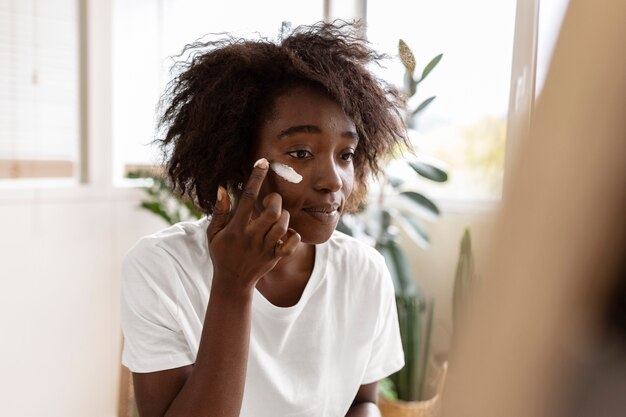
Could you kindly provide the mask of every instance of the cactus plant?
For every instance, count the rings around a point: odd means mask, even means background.
[[[459,326],[460,318],[465,307],[466,301],[470,291],[475,274],[474,269],[474,258],[472,248],[470,230],[466,228],[461,239],[459,255],[455,276],[453,295],[453,323],[454,337]]]

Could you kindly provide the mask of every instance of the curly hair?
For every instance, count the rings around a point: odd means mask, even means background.
[[[356,188],[345,209],[354,210],[364,202],[367,177],[380,171],[380,159],[399,146],[410,147],[401,115],[404,104],[403,96],[392,86],[374,76],[366,67],[388,57],[375,51],[357,34],[361,24],[336,21],[332,23],[321,22],[292,29],[284,25],[276,42],[264,38],[254,41],[226,36],[216,41],[198,41],[186,46],[180,56],[188,56],[174,67],[179,73],[168,85],[161,99],[162,112],[158,124],[161,137],[156,139],[163,153],[165,169],[173,191],[190,199],[200,210],[212,214],[218,186],[225,186],[232,193],[236,193],[236,184],[246,181],[241,167],[247,166],[261,124],[272,117],[272,106],[275,99],[291,88],[304,85],[318,88],[336,101],[356,126],[359,142],[354,158]]]

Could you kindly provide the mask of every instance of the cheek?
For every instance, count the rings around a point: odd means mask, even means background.
[[[345,170],[342,176],[343,189],[346,199],[348,198],[354,189],[355,181],[354,165],[351,165],[349,169]]]
[[[267,195],[271,193],[277,193],[282,196],[283,204],[283,208],[287,209],[292,206],[294,206],[297,201],[302,194],[302,183],[298,184],[290,183],[281,178],[271,170],[270,170],[267,175],[260,192],[260,200]]]

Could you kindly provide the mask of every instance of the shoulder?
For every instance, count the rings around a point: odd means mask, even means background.
[[[327,243],[328,249],[329,264],[341,271],[346,277],[350,276],[360,280],[366,280],[371,284],[376,286],[385,285],[384,282],[388,280],[389,273],[383,257],[375,248],[355,238],[338,231],[335,231]]]
[[[128,272],[136,271],[151,272],[163,272],[174,264],[187,266],[196,265],[200,262],[208,260],[208,251],[206,233],[208,221],[205,217],[195,221],[187,221],[178,223],[141,238],[128,250],[123,259],[122,266],[124,275],[129,275]]]
[[[142,237],[129,249],[125,256],[125,260],[133,260],[154,254],[156,252],[167,252],[176,255],[180,252],[203,248],[206,243],[206,229],[208,222],[206,217],[195,221],[186,221],[177,223],[154,233]]]
[[[334,257],[339,258],[343,260],[358,261],[368,264],[376,264],[380,267],[381,261],[384,265],[384,260],[381,254],[373,247],[360,240],[345,234],[339,231],[335,231],[328,242],[329,250]]]

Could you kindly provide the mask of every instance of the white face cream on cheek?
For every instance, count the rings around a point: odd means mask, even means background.
[[[303,177],[299,174],[291,167],[287,165],[280,163],[271,163],[270,166],[273,171],[279,176],[289,182],[294,183],[299,183],[302,181]]]

